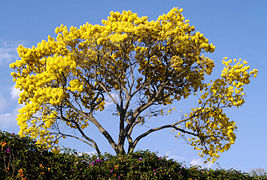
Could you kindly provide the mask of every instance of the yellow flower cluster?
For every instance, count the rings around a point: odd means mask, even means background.
[[[225,67],[222,72],[221,78],[204,85],[204,91],[201,96],[199,100],[199,104],[200,106],[196,108],[192,108],[192,112],[189,113],[188,117],[193,117],[186,121],[185,127],[193,132],[199,136],[196,138],[188,139],[189,143],[197,150],[201,151],[200,156],[208,156],[208,160],[213,162],[219,157],[221,156],[218,154],[228,150],[235,141],[236,137],[234,130],[237,129],[235,122],[229,120],[229,119],[223,111],[223,108],[230,107],[234,106],[239,107],[244,103],[244,95],[245,95],[243,86],[250,83],[250,77],[256,77],[257,73],[256,69],[249,71],[250,67],[245,65],[248,63],[244,60],[242,64],[242,59],[236,60],[232,60],[224,61],[228,58],[224,58],[223,63]],[[237,62],[234,66],[230,63],[234,63]]]

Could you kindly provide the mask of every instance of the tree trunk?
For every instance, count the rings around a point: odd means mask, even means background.
[[[118,145],[117,149],[116,150],[116,154],[118,155],[120,154],[123,155],[127,153],[125,151],[123,145]]]
[[[131,146],[131,148],[129,145],[128,152],[127,154],[133,153],[134,149],[135,148]]]

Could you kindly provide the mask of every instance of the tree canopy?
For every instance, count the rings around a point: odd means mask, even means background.
[[[111,12],[107,20],[102,20],[102,25],[94,25],[87,23],[78,28],[62,26],[55,29],[56,37],[48,36],[48,41],[44,40],[31,48],[19,46],[18,51],[20,59],[10,65],[15,71],[11,73],[16,84],[16,88],[21,89],[19,103],[25,105],[19,112],[17,119],[21,136],[29,135],[37,139],[37,144],[46,144],[47,148],[58,149],[56,145],[61,138],[70,137],[83,141],[95,149],[100,154],[101,152],[96,141],[85,133],[85,128],[92,124],[101,132],[118,155],[133,152],[138,142],[151,133],[167,128],[177,131],[176,137],[182,137],[196,149],[200,151],[199,155],[213,161],[217,159],[221,153],[229,149],[236,139],[235,133],[236,125],[234,121],[230,121],[224,112],[223,108],[240,107],[244,102],[244,85],[250,84],[250,78],[257,75],[257,69],[251,70],[246,61],[233,59],[223,58],[224,67],[219,78],[209,81],[205,80],[211,74],[214,67],[214,61],[205,56],[215,50],[215,46],[186,20],[181,13],[183,9],[173,8],[171,11],[158,17],[156,21],[149,21],[147,17],[140,17],[130,11],[116,12]],[[172,110],[166,111],[165,106],[197,94],[199,99],[189,113],[172,123],[149,129],[136,137],[132,137],[133,129],[139,124],[145,123],[148,118],[167,114]],[[105,110],[105,101],[110,98],[114,105],[117,116],[104,120],[118,122],[119,130],[119,137],[117,142],[95,116],[96,112]],[[63,125],[76,129],[80,136],[64,132],[61,128]],[[125,142],[129,143],[127,148]]]

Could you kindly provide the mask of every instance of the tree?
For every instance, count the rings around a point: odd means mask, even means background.
[[[267,170],[266,170],[262,168],[254,168],[256,169],[252,169],[250,172],[251,175],[256,176],[260,176],[265,177],[266,176],[267,178]]]
[[[205,79],[211,74],[214,67],[214,61],[203,55],[214,51],[215,46],[199,32],[195,32],[194,26],[190,26],[181,13],[182,9],[173,8],[170,12],[159,17],[156,21],[148,21],[146,17],[140,17],[130,11],[116,12],[111,12],[107,20],[102,21],[103,25],[93,25],[86,23],[79,28],[73,27],[68,28],[62,25],[55,30],[56,38],[48,36],[48,40],[30,48],[19,46],[18,51],[20,59],[10,65],[15,71],[11,74],[16,82],[16,88],[21,89],[19,103],[25,105],[19,112],[17,119],[21,136],[29,135],[38,139],[37,144],[46,144],[48,148],[58,149],[56,145],[61,138],[70,137],[80,140],[95,148],[98,154],[101,153],[96,141],[85,133],[84,129],[91,123],[101,132],[118,155],[133,152],[138,142],[145,137],[153,132],[168,128],[178,132],[177,137],[184,137],[195,149],[200,151],[200,156],[206,156],[208,160],[215,161],[219,153],[228,150],[234,142],[236,137],[234,131],[236,127],[235,122],[229,120],[223,110],[224,108],[239,107],[244,103],[244,85],[249,84],[252,76],[256,77],[257,69],[249,71],[250,67],[246,65],[246,61],[231,59],[226,58],[222,61],[225,66],[220,77],[207,83]],[[149,129],[136,137],[132,136],[133,130],[139,124],[145,123],[148,118],[168,114],[166,107],[174,102],[178,102],[196,94],[199,93],[198,105],[176,122]],[[105,102],[109,97],[114,104],[119,126],[119,137],[116,142],[109,133],[95,116],[95,113],[105,109]],[[63,132],[61,128],[63,124],[71,128],[76,129],[80,136]],[[117,100],[113,94],[117,94]]]

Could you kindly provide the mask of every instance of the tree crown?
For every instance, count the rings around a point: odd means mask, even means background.
[[[116,12],[111,12],[107,20],[102,21],[103,25],[94,25],[87,23],[78,28],[72,27],[68,28],[62,25],[55,30],[56,38],[48,36],[48,40],[30,48],[19,46],[18,51],[20,59],[9,66],[17,71],[11,74],[16,82],[16,87],[22,91],[18,102],[26,105],[20,111],[17,119],[20,126],[20,135],[30,134],[34,138],[39,138],[37,142],[52,147],[62,137],[72,137],[83,141],[95,148],[100,152],[95,141],[86,135],[83,130],[92,122],[106,138],[110,144],[117,153],[124,153],[124,140],[128,139],[130,152],[134,149],[139,140],[151,133],[166,128],[171,128],[178,131],[178,136],[190,135],[194,138],[185,139],[196,149],[201,151],[200,156],[206,155],[215,159],[219,157],[218,153],[229,149],[236,139],[234,132],[236,124],[228,119],[222,108],[235,106],[239,108],[244,102],[244,92],[243,86],[250,83],[250,77],[257,75],[257,70],[249,71],[250,67],[246,65],[246,61],[239,60],[235,65],[231,65],[237,61],[226,58],[222,61],[225,66],[222,72],[221,77],[208,83],[204,81],[206,75],[210,75],[214,67],[214,61],[202,54],[205,53],[212,53],[216,47],[199,32],[195,32],[194,26],[190,26],[181,13],[182,9],[174,8],[168,13],[158,17],[157,21],[148,21],[147,17],[140,17],[130,11]],[[201,96],[198,102],[199,106],[195,107],[188,115],[175,123],[149,130],[133,140],[131,135],[136,124],[144,122],[146,117],[163,114],[163,110],[152,110],[154,106],[171,104],[197,92],[200,91]],[[107,97],[115,104],[117,113],[119,117],[120,134],[117,144],[110,135],[94,116],[95,112],[104,110]],[[62,132],[60,122],[71,128],[75,128],[80,133],[80,137]],[[116,92],[118,98],[113,97]]]

